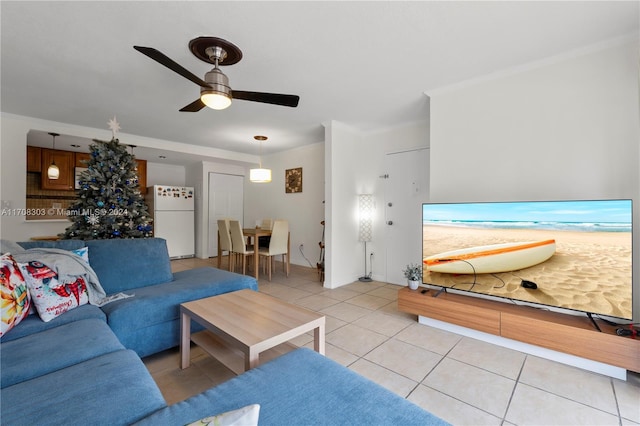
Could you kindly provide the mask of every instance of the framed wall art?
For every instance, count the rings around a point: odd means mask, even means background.
[[[302,193],[302,168],[287,169],[285,172],[285,193]]]

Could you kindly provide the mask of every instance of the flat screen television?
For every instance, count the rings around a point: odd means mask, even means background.
[[[632,319],[632,200],[589,200],[582,201],[480,202],[458,203],[426,203],[422,205],[423,267],[423,284],[520,301],[630,320]]]

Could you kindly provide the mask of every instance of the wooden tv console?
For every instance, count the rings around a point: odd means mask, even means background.
[[[398,310],[450,323],[499,336],[623,368],[630,371],[640,372],[640,340],[616,335],[615,327],[597,320],[602,332],[597,331],[587,316],[576,316],[534,308],[529,306],[512,304],[457,294],[442,292],[435,298],[436,290],[430,289],[425,293],[405,287],[398,291]]]

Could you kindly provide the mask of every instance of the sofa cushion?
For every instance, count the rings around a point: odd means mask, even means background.
[[[0,310],[1,317],[0,324],[0,336],[4,336],[24,319],[28,316],[31,304],[31,300],[24,277],[17,263],[10,254],[5,254],[0,257],[0,295],[1,299]]]
[[[56,241],[32,241],[18,242],[17,244],[25,249],[38,248],[55,248],[59,249],[72,251],[86,246],[84,241],[80,240],[60,240]]]
[[[14,253],[19,252],[24,250],[25,249],[16,242],[10,240],[0,239],[0,254],[10,253]]]
[[[65,313],[49,322],[44,322],[36,315],[30,315],[27,317],[9,333],[1,339],[2,343],[17,339],[65,324],[89,318],[95,318],[106,322],[106,316],[100,308],[96,306],[87,304]]]
[[[99,319],[86,319],[67,324],[11,341],[2,343],[0,354],[0,363],[2,371],[0,378],[2,388],[23,382],[104,354],[124,349],[123,345],[118,340],[105,322]]]
[[[89,249],[90,265],[96,273],[104,290],[108,295],[120,292],[127,292],[133,289],[171,281],[173,277],[165,239],[157,238],[151,238],[145,239],[137,238],[132,239],[86,240],[86,245]]]
[[[91,359],[37,378],[2,389],[0,408],[2,415],[2,423],[7,425],[44,424],[68,425],[72,424],[111,425],[121,425],[130,424],[161,408],[166,407],[166,403],[154,381],[140,359],[134,352],[127,350],[120,350]]]
[[[307,348],[301,348],[277,358],[196,396],[162,409],[141,421],[137,425],[176,425],[189,423],[216,412],[225,412],[253,404],[260,404],[260,425],[309,425],[313,424],[336,425],[446,425],[446,422],[366,378]]]
[[[126,347],[137,351],[141,357],[151,354],[145,350],[140,350],[141,345],[146,347],[146,343],[141,341],[146,329],[158,324],[175,321],[177,325],[173,328],[178,329],[177,323],[179,319],[179,305],[185,302],[247,288],[257,290],[256,278],[210,267],[203,267],[175,273],[175,281],[136,289],[129,292],[135,297],[115,301],[102,307],[107,316],[107,322],[117,336]],[[170,347],[176,345],[180,342],[176,339]],[[146,336],[152,340],[154,336]]]

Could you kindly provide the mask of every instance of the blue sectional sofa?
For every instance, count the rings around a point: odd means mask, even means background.
[[[245,288],[257,290],[257,281],[252,277],[233,273],[211,267],[196,268],[172,274],[170,261],[165,240],[160,238],[145,239],[79,240],[65,240],[53,242],[35,241],[18,243],[25,248],[59,248],[70,250],[87,247],[90,265],[96,273],[107,295],[122,293],[133,297],[115,301],[102,307],[109,326],[126,348],[134,350],[141,358],[179,345],[179,307],[181,303]],[[195,325],[193,332],[202,329]]]
[[[90,264],[108,295],[122,292],[132,296],[99,307],[89,304],[79,306],[45,323],[36,314],[30,315],[3,336],[0,342],[0,419],[3,425],[44,424],[58,425],[81,424],[104,425],[150,424],[161,425],[179,425],[252,404],[260,404],[260,425],[307,424],[395,424],[438,425],[446,423],[409,402],[330,360],[307,349],[296,350],[183,402],[169,406],[141,360],[146,356],[179,344],[179,303],[245,288],[258,289],[254,278],[208,267],[172,274],[165,240],[159,239],[138,239],[133,240],[112,240],[41,242],[20,243],[24,248],[47,247],[70,250],[88,246]]]

